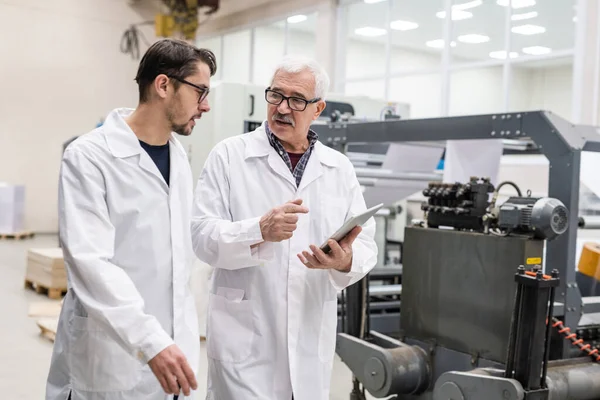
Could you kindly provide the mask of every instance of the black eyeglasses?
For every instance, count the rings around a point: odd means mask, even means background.
[[[274,91],[270,89],[265,89],[265,99],[268,103],[276,105],[280,104],[285,100],[287,101],[289,108],[295,111],[304,111],[308,105],[318,102],[321,98],[316,98],[309,100],[304,99],[299,97],[293,97],[295,96],[288,97],[278,92]]]
[[[198,103],[200,103],[206,98],[209,93],[210,89],[208,88],[199,86],[180,78],[174,77],[170,77],[184,84],[186,84],[196,89],[199,93],[199,98]]]

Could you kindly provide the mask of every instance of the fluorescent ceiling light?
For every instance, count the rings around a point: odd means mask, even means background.
[[[541,26],[535,25],[531,25],[527,24],[529,25],[523,25],[512,27],[512,32],[515,33],[525,35],[531,35],[544,33],[546,30],[546,28]]]
[[[385,1],[387,0],[364,0],[364,3],[369,4],[373,4]]]
[[[497,4],[501,6],[507,6],[511,4],[513,9],[516,9],[530,7],[536,5],[536,1],[534,0],[497,0]]]
[[[535,18],[538,16],[538,12],[537,12],[533,11],[535,12],[531,12],[520,14],[514,14],[511,16],[511,20],[516,21],[530,19]]]
[[[305,15],[303,15],[299,14],[301,15],[296,15],[288,17],[287,20],[288,23],[298,23],[307,20],[307,16]]]
[[[363,27],[355,30],[355,34],[363,36],[371,37],[382,36],[386,34],[387,32],[386,30],[381,28],[367,27]]]
[[[478,34],[469,34],[465,35],[458,36],[459,41],[464,43],[475,44],[488,42],[490,40],[489,36],[482,35]]]
[[[505,59],[507,58],[506,53],[507,52],[503,50],[501,51],[493,51],[489,53],[489,55],[491,58],[498,59]],[[512,58],[516,58],[518,57],[518,53],[516,52],[510,52],[509,57]]]
[[[452,20],[461,20],[468,19],[473,17],[473,15],[471,12],[465,11],[458,9],[452,9]],[[447,18],[446,17],[446,13],[445,11],[441,11],[436,13],[436,16],[441,19]]]
[[[444,46],[444,40],[442,39],[437,39],[435,40],[427,41],[426,44],[428,47],[437,48],[443,48]],[[450,44],[451,47],[455,47],[456,46],[456,42],[452,41]]]
[[[551,49],[547,47],[541,46],[534,46],[530,47],[522,48],[522,52],[527,54],[534,55],[538,55],[547,54],[551,52]]]
[[[419,25],[417,23],[408,21],[396,20],[397,21],[392,21],[390,24],[390,28],[396,30],[402,31],[406,31],[418,28]]]
[[[572,20],[574,21],[572,22],[577,22],[577,16],[574,16]]]
[[[472,8],[477,7],[483,4],[483,0],[475,0],[464,3],[453,5],[452,8],[455,9],[460,10],[464,10]]]

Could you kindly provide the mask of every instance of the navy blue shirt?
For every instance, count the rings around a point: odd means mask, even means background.
[[[167,185],[169,185],[170,167],[170,160],[169,143],[162,145],[150,145],[140,140],[141,145],[152,159],[155,163],[164,178]]]

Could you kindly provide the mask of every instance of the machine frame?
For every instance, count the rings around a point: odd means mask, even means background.
[[[486,139],[531,139],[540,151],[549,161],[549,196],[561,200],[570,212],[569,228],[566,233],[554,240],[547,243],[545,271],[557,270],[561,278],[560,285],[557,289],[553,315],[564,317],[565,326],[577,327],[581,317],[585,313],[600,312],[600,297],[582,297],[576,281],[576,270],[575,266],[580,183],[581,151],[600,152],[600,137],[596,127],[583,125],[575,125],[548,111],[533,111],[421,119],[413,119],[358,123],[330,123],[311,127],[319,136],[320,142],[344,152],[347,144],[366,143],[415,142]],[[564,358],[568,358],[569,346],[563,346],[562,353]]]

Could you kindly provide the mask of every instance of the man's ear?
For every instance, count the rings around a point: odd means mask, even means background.
[[[162,74],[160,74],[155,78],[153,86],[157,94],[160,98],[166,98],[167,96],[168,89],[169,79],[166,75]]]
[[[313,116],[313,120],[316,120],[320,115],[322,113],[326,106],[326,102],[324,100],[320,100],[317,104],[316,110],[314,115]]]

